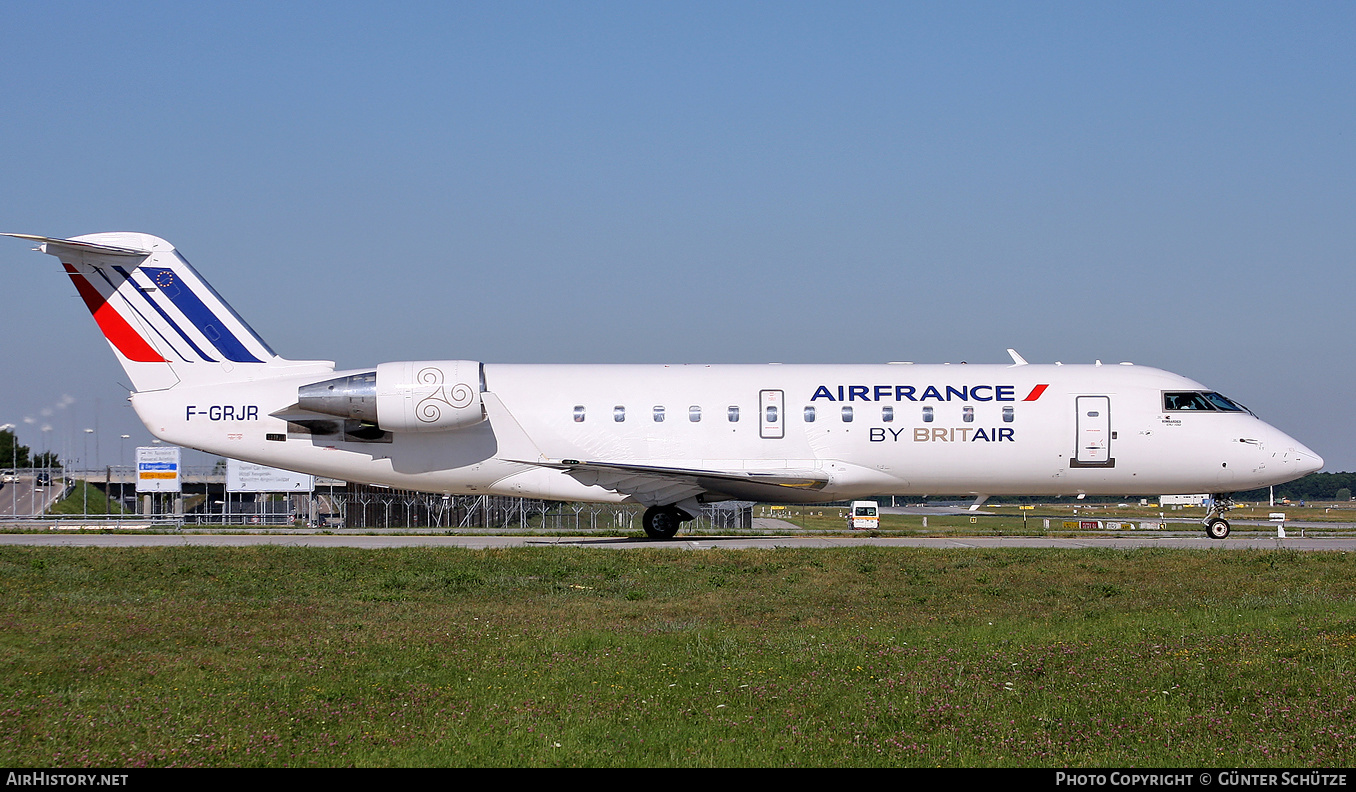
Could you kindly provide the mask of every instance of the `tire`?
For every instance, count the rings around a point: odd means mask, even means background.
[[[1206,535],[1213,539],[1225,539],[1229,534],[1230,530],[1229,523],[1222,519],[1215,519],[1210,521],[1206,525]]]
[[[672,539],[678,532],[681,522],[677,509],[653,507],[644,512],[642,521],[645,532],[651,539],[660,540]]]

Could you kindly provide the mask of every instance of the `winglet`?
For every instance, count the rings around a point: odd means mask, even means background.
[[[1014,348],[1009,348],[1006,350],[1013,360],[1015,366],[1021,366],[1028,365],[1028,363]]]

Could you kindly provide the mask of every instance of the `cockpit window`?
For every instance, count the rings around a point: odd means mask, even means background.
[[[1203,396],[1212,403],[1217,409],[1232,412],[1236,412],[1247,411],[1246,408],[1215,392],[1207,392]]]
[[[1163,397],[1164,411],[1206,411],[1247,412],[1246,408],[1215,392],[1164,392]]]
[[[1209,411],[1213,409],[1209,401],[1204,398],[1203,394],[1196,392],[1164,392],[1164,410],[1169,411],[1202,410]]]

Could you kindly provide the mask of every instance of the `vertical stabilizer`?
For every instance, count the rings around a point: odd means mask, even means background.
[[[162,390],[181,385],[198,385],[258,379],[297,373],[331,371],[334,364],[323,361],[290,361],[279,357],[168,242],[150,235],[133,233],[103,233],[64,239],[8,234],[40,243],[39,251],[57,256],[129,377],[136,392]]]

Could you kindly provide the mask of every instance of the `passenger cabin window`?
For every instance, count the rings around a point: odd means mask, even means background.
[[[1011,423],[1014,421],[1014,407],[1010,406],[1004,406],[1002,410],[1002,418],[1004,422]]]
[[[882,413],[881,417],[883,422],[893,422],[894,418],[894,411],[893,406],[882,406]]]
[[[653,418],[654,422],[663,422],[665,418],[665,408],[662,406],[655,406],[653,409]]]
[[[963,409],[963,421],[969,423],[974,422],[975,415],[973,406],[965,406]]]
[[[573,409],[573,418],[574,422],[584,422],[585,418],[585,407],[581,405],[576,405]]]
[[[842,420],[844,422],[853,422],[853,406],[844,406],[841,408]]]
[[[614,422],[624,422],[625,418],[625,406],[614,406]]]
[[[690,422],[699,422],[701,419],[701,407],[694,405],[689,407],[689,418]]]
[[[922,408],[922,418],[924,422],[933,422],[934,418],[934,408],[930,406],[926,406]]]
[[[734,423],[739,421],[740,410],[738,406],[732,406],[727,407],[727,418],[729,422]]]
[[[806,406],[804,409],[804,421],[807,423],[813,423],[816,419],[816,408],[813,406]]]

